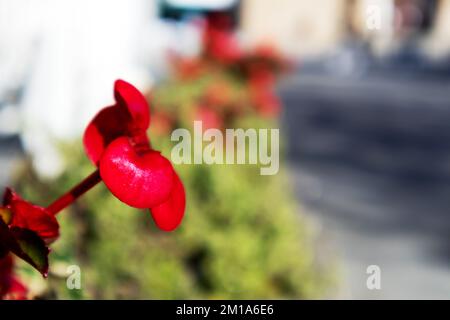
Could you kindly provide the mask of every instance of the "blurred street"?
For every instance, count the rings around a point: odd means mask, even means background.
[[[450,292],[450,107],[450,79],[436,73],[416,71],[400,72],[395,69],[384,68],[363,77],[345,77],[317,72],[300,72],[281,86],[280,91],[285,106],[284,125],[288,139],[288,152],[290,163],[294,170],[298,197],[311,216],[323,226],[322,232],[337,254],[342,256],[342,270],[344,274],[344,298],[371,299],[450,298]],[[367,290],[366,285],[366,267],[373,264],[381,267],[381,290]]]

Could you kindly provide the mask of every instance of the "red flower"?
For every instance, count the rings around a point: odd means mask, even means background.
[[[197,77],[202,74],[205,70],[205,66],[204,62],[200,59],[194,58],[187,58],[179,56],[173,52],[169,52],[168,58],[176,77],[178,77],[183,80],[193,79]]]
[[[12,190],[10,188],[6,188],[3,200],[3,207],[0,208],[5,212],[10,211],[10,221],[6,222],[12,227],[16,227],[33,231],[47,243],[50,243],[59,236],[59,225],[55,217],[44,208],[32,204],[24,200]]]
[[[255,107],[258,113],[262,116],[271,118],[279,115],[281,109],[281,105],[279,100],[276,94],[274,93],[272,88],[262,87],[250,87],[250,96]]]
[[[158,227],[166,231],[171,231],[179,225],[183,217],[185,208],[185,193],[183,185],[169,161],[158,152],[151,148],[146,132],[150,124],[150,116],[148,104],[142,94],[130,84],[120,80],[115,83],[115,94],[116,104],[101,110],[88,126],[84,136],[84,145],[89,158],[97,165],[98,169],[52,203],[46,208],[35,205],[24,200],[7,187],[0,210],[0,298],[25,298],[26,288],[12,276],[11,252],[34,267],[46,277],[48,272],[48,256],[50,249],[46,246],[59,236],[59,224],[54,216],[102,180],[106,185],[121,201],[138,208],[149,208]]]
[[[220,108],[223,108],[228,106],[232,100],[232,89],[228,83],[224,81],[215,81],[214,83],[210,84],[206,90],[205,95],[205,101],[207,104],[216,106]]]
[[[249,73],[249,82],[248,80],[250,97],[258,112],[263,116],[273,117],[274,116],[278,116],[281,108],[281,105],[277,96],[274,91],[275,91],[274,82],[275,84],[275,75],[270,71],[266,69],[259,69],[255,68]]]
[[[9,188],[7,188],[4,196],[2,208],[0,206],[0,260],[11,252],[29,263],[46,277],[48,270],[48,258],[49,250],[46,245],[56,239],[59,235],[59,226],[57,220],[48,210],[30,203],[21,198]]]
[[[13,271],[13,259],[11,255],[8,255],[0,259],[0,300],[6,299],[9,300],[26,300],[27,291],[26,287],[14,276]]]
[[[237,40],[232,32],[230,18],[226,15],[217,14],[209,16],[203,36],[203,44],[206,56],[214,59],[222,63],[229,64],[233,63],[240,59],[242,55],[242,51]]]
[[[194,115],[194,121],[201,121],[203,130],[212,129],[222,129],[223,125],[223,121],[221,116],[218,111],[206,105],[202,105],[197,107],[196,107]]]
[[[150,116],[149,107],[145,98],[134,86],[119,79],[115,84],[114,92],[116,104],[105,108],[98,113],[87,127],[83,139],[86,152],[88,156],[99,168],[101,178],[110,191],[120,200],[129,205],[138,208],[149,208],[158,227],[163,230],[170,231],[176,228],[182,220],[185,208],[185,190],[170,162],[158,152],[151,148],[146,132],[150,124]]]
[[[153,123],[151,128],[150,129],[151,133],[160,136],[169,134],[174,127],[175,125],[175,120],[174,116],[167,112],[163,111],[157,111],[159,112],[153,114],[152,117],[153,121],[151,122]]]

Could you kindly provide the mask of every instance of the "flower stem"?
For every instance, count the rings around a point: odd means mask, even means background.
[[[69,191],[56,200],[45,209],[49,212],[55,215],[75,201],[79,197],[99,183],[101,180],[100,174],[98,169],[92,173],[77,185],[75,186]]]

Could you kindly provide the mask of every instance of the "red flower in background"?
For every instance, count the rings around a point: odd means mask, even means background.
[[[212,129],[216,128],[217,129],[222,129],[223,127],[223,121],[222,117],[217,110],[215,110],[207,105],[199,105],[201,106],[197,106],[194,110],[193,120],[196,121],[201,121],[203,130]]]
[[[27,291],[26,287],[19,281],[13,273],[13,259],[11,255],[7,255],[0,259],[0,300],[26,300]]]
[[[176,76],[183,80],[187,80],[192,79],[200,75],[205,71],[205,65],[201,59],[193,58],[184,58],[173,52],[168,52],[168,59],[174,71]]]
[[[169,134],[176,124],[175,122],[176,120],[174,116],[170,113],[165,111],[160,111],[153,113],[152,116],[153,121],[152,122],[152,127],[150,128],[151,132],[157,135],[165,135]]]
[[[101,178],[110,191],[121,201],[133,207],[151,209],[152,216],[159,228],[165,231],[171,231],[179,225],[183,217],[185,208],[185,192],[182,183],[170,162],[157,151],[152,149],[146,132],[150,124],[150,114],[149,107],[145,98],[135,87],[125,81],[119,80],[115,83],[114,93],[117,104],[105,108],[98,113],[88,126],[85,132],[83,140],[87,155],[99,168]]]
[[[231,19],[229,16],[220,14],[213,14],[208,17],[203,36],[204,53],[207,58],[211,58],[216,62],[220,63],[229,68],[231,67],[233,71],[237,71],[248,84],[249,94],[252,103],[256,111],[261,115],[265,117],[271,117],[278,116],[281,109],[281,105],[275,92],[275,85],[277,75],[289,69],[291,64],[274,46],[268,45],[261,45],[250,51],[246,51],[241,48],[232,29]],[[223,101],[216,100],[216,104],[222,104]],[[227,96],[224,93],[220,98]],[[210,93],[206,95],[209,97]]]
[[[251,98],[254,104],[257,111],[262,117],[266,117],[270,118],[278,116],[281,110],[281,105],[278,96],[274,92],[272,88],[258,87],[251,87],[250,92]]]
[[[263,116],[273,117],[278,115],[281,109],[281,105],[279,101],[278,97],[275,93],[275,83],[276,79],[273,72],[266,68],[260,68],[254,65],[254,68],[250,68],[248,76],[249,77],[248,81],[250,96],[258,112]]]
[[[228,105],[232,100],[232,93],[233,95],[232,89],[228,83],[224,81],[215,81],[208,86],[205,91],[204,97],[205,101],[208,105],[213,105],[222,108]]]
[[[250,67],[256,67],[262,69],[267,69],[271,71],[276,74],[285,71],[289,70],[292,66],[292,62],[285,58],[281,52],[277,50],[275,46],[268,44],[264,44],[256,47],[243,58],[245,59]]]
[[[275,87],[278,75],[290,69],[291,63],[283,57],[281,53],[272,46],[267,45],[263,45],[256,48],[245,56],[240,62],[240,68],[244,77],[247,81],[251,100],[256,109],[263,117],[271,117],[278,116],[281,109],[281,104],[278,97],[275,92]]]
[[[212,82],[199,99],[198,103],[200,106],[193,110],[194,118],[204,120],[208,124],[204,127],[220,127],[214,124],[232,124],[234,119],[250,110],[257,113],[262,117],[273,118],[279,115],[282,106],[275,91],[276,82],[279,75],[290,70],[293,65],[275,46],[268,44],[263,44],[249,50],[242,49],[233,29],[232,18],[228,15],[220,13],[212,13],[207,16],[203,29],[203,53],[198,57],[182,57],[172,53],[169,57],[179,79],[185,81],[191,81],[204,76],[222,72],[242,82],[246,87],[245,94],[236,90],[227,83],[228,79],[222,82]]]
[[[230,64],[239,60],[243,53],[236,38],[232,32],[231,20],[229,16],[220,14],[214,14],[209,16],[207,22],[203,35],[203,40],[204,52],[207,57],[212,58],[224,64]]]

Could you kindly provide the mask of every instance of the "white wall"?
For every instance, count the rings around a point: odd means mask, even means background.
[[[58,173],[62,166],[54,146],[54,140],[69,139],[81,136],[85,126],[90,119],[99,109],[113,101],[112,88],[115,79],[122,78],[132,82],[144,89],[152,79],[142,63],[142,49],[150,39],[147,25],[155,15],[154,1],[138,0],[0,0],[0,95],[10,88],[21,85],[25,87],[24,96],[20,103],[20,128],[26,149],[34,156],[34,163],[41,173],[49,175]],[[10,122],[7,113],[0,114],[0,122]]]

